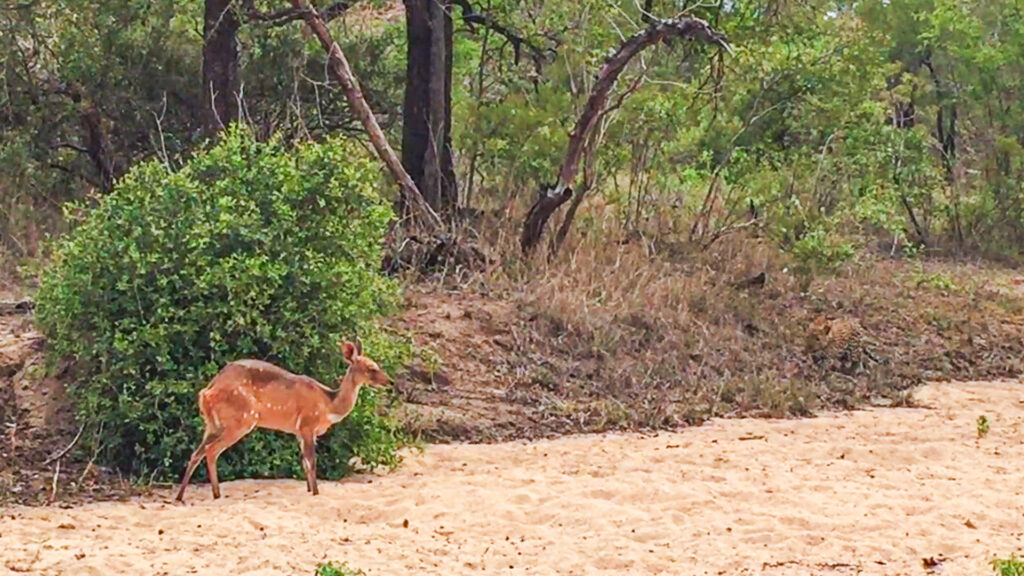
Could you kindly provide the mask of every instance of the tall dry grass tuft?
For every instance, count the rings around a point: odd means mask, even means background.
[[[663,427],[695,422],[709,416],[754,411],[772,415],[803,414],[818,406],[818,395],[802,375],[814,370],[802,349],[802,328],[806,314],[793,300],[795,281],[786,271],[776,251],[757,241],[722,243],[708,252],[660,253],[641,241],[608,247],[595,240],[584,240],[563,257],[536,267],[533,273],[508,278],[517,288],[513,297],[536,318],[532,345],[546,358],[547,382],[542,375],[517,385],[518,393],[565,396],[594,405],[586,415],[594,424]],[[763,272],[768,280],[764,286],[744,286],[744,281]]]

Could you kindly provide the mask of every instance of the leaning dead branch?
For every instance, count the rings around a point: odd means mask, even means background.
[[[731,49],[724,35],[716,31],[704,20],[684,16],[678,18],[653,21],[643,30],[626,39],[606,61],[599,72],[586,104],[570,135],[567,151],[555,184],[542,188],[524,220],[520,244],[524,253],[530,253],[539,242],[549,219],[556,210],[571,198],[573,192],[572,187],[577,175],[580,161],[592,131],[602,116],[611,91],[620,75],[632,59],[648,47],[673,38],[690,39],[717,46],[731,53]]]
[[[291,0],[294,10],[301,13],[306,23],[316,36],[328,57],[328,70],[331,75],[342,87],[350,108],[363,125],[374,148],[399,186],[416,224],[426,232],[434,232],[442,229],[442,222],[438,215],[425,200],[412,178],[403,167],[399,158],[389,144],[386,137],[362,93],[357,79],[345,55],[338,44],[334,41],[323,19],[314,7],[308,6],[304,0]]]

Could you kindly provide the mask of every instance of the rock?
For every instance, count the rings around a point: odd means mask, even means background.
[[[30,357],[41,349],[44,342],[42,335],[34,331],[22,335],[0,334],[0,378],[10,377],[20,371]]]

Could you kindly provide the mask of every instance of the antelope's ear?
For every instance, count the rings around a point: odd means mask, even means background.
[[[355,340],[356,352],[358,355],[362,356],[363,354],[363,345],[361,339],[357,336]]]
[[[346,341],[343,343],[339,343],[339,347],[341,348],[346,363],[351,364],[353,360],[357,353],[356,346],[350,342]]]

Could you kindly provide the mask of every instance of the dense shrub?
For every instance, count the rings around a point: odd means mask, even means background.
[[[55,259],[43,275],[38,298],[38,319],[50,342],[54,356],[75,358],[78,378],[70,390],[79,418],[94,431],[92,445],[104,462],[136,475],[176,476],[201,435],[195,395],[226,362],[243,357],[263,358],[333,386],[345,369],[336,339],[361,335],[368,353],[392,371],[409,348],[379,332],[372,323],[394,307],[397,286],[379,273],[380,249],[393,211],[375,189],[378,171],[357,146],[340,140],[289,148],[277,141],[258,143],[243,129],[232,129],[217,146],[196,156],[175,173],[154,160],[135,167],[55,248]],[[372,391],[366,389],[357,409],[321,441],[318,450],[320,475],[337,477],[345,472],[352,455],[369,464],[394,464],[397,432],[389,421],[377,415]],[[297,475],[302,471],[294,437],[259,431],[224,456],[221,472],[225,477]]]

